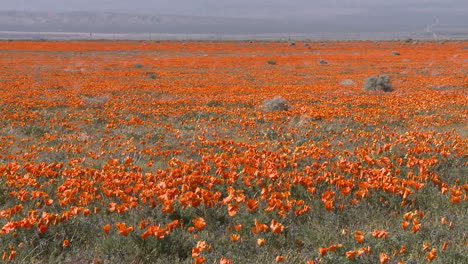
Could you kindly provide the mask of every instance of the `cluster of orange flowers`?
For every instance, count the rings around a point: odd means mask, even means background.
[[[415,194],[432,185],[455,206],[467,201],[468,182],[466,178],[456,179],[439,175],[433,168],[456,159],[464,159],[462,164],[451,165],[467,168],[468,142],[466,137],[468,69],[463,68],[463,56],[452,56],[461,51],[461,43],[423,43],[416,47],[409,44],[360,42],[356,43],[327,43],[313,48],[288,46],[283,43],[205,43],[63,42],[0,42],[0,52],[9,55],[0,57],[0,95],[1,99],[0,162],[1,188],[7,192],[7,201],[0,209],[0,237],[23,232],[45,233],[71,219],[103,214],[119,216],[148,208],[167,214],[190,208],[224,208],[227,216],[233,218],[241,212],[266,214],[272,219],[263,223],[256,219],[251,222],[251,234],[269,233],[280,235],[289,228],[282,219],[308,214],[314,209],[311,200],[319,200],[327,211],[347,210],[381,194],[397,197],[400,208],[415,205]],[[110,235],[114,230],[123,237],[135,232],[139,237],[162,239],[178,228],[194,234],[212,224],[197,216],[188,225],[179,220],[163,223],[147,218],[125,223],[119,220],[103,225],[103,233]],[[382,72],[391,73],[396,91],[389,94],[364,92],[360,87],[366,76]],[[287,112],[262,112],[262,100],[281,94],[293,107]],[[425,212],[412,210],[403,216],[402,228],[418,233]],[[191,251],[195,263],[205,263],[204,252],[214,249],[206,242],[200,239]],[[371,254],[370,246],[344,252],[348,260]],[[318,248],[318,258],[333,253],[345,245],[335,244]],[[11,261],[22,247],[12,244],[2,256]],[[371,235],[380,240],[391,236],[391,230],[374,230]],[[357,230],[353,236],[360,245],[365,242],[366,232]],[[426,247],[428,261],[437,258],[437,249]],[[341,86],[340,81],[353,78],[357,85]],[[242,235],[231,233],[230,240],[234,243],[242,241]],[[387,263],[392,257],[380,252],[380,263]],[[298,189],[304,190],[309,199],[303,199],[294,192]],[[71,247],[74,241],[65,239],[62,247]],[[319,58],[327,58],[329,65],[317,64]],[[389,53],[397,47],[402,56],[394,56]],[[258,237],[257,244],[262,247],[267,240]],[[219,262],[226,264],[234,261],[223,257]],[[277,65],[266,64],[269,59],[277,59]],[[384,205],[390,202],[381,196],[379,201]],[[234,230],[239,233],[243,225],[235,225]],[[284,261],[286,256],[277,256],[276,262]],[[437,68],[424,66],[435,61]],[[157,74],[156,79],[148,77],[148,73]],[[394,257],[406,251],[403,247]]]

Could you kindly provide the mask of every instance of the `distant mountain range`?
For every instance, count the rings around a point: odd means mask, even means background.
[[[357,33],[361,32],[370,33],[374,32],[383,33],[388,32],[411,33],[417,33],[429,35],[437,34],[468,35],[468,26],[465,18],[452,16],[439,19],[434,24],[434,18],[423,14],[393,14],[384,10],[380,13],[357,16],[337,16],[326,18],[312,18],[300,21],[296,20],[264,19],[256,19],[165,15],[153,15],[100,12],[36,12],[14,11],[0,11],[0,31],[45,32],[75,32],[98,33],[139,33],[202,34],[251,34],[298,33],[327,33],[340,32]]]
[[[287,32],[295,27],[299,27],[301,23],[287,23],[281,21],[262,19],[247,19],[189,16],[128,14],[100,12],[70,12],[56,13],[34,12],[12,11],[4,11],[0,13],[0,31],[27,31],[34,32],[39,31],[88,32],[111,33],[146,33],[150,32],[157,33],[221,33],[230,34],[253,33],[263,32],[266,33]]]

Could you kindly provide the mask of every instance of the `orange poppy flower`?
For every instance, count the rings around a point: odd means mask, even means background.
[[[179,220],[174,220],[170,222],[171,223],[166,224],[166,228],[169,232],[175,229],[179,226]]]
[[[258,201],[251,199],[250,199],[246,201],[247,210],[250,211],[255,211],[258,207]]]
[[[275,259],[276,262],[281,262],[285,260],[285,257],[283,256],[277,256]]]
[[[403,229],[407,229],[410,224],[411,223],[407,221],[403,221],[401,224],[401,225]]]
[[[388,236],[387,232],[386,232],[382,230],[374,230],[372,234],[372,236],[376,237],[377,238],[386,238]]]
[[[362,256],[360,255],[366,254],[370,254],[371,252],[370,247],[364,248],[364,247],[357,250],[357,255]]]
[[[402,245],[399,252],[401,254],[405,253],[407,248],[406,247],[405,245]]]
[[[203,218],[199,217],[200,218],[193,219],[192,221],[194,225],[197,230],[203,230],[205,228],[206,224],[205,220]]]
[[[434,247],[430,252],[426,254],[426,259],[430,262],[432,262],[437,256],[436,250],[437,251]]]
[[[421,224],[416,224],[412,226],[412,232],[414,233],[418,232],[421,226]]]
[[[364,239],[364,234],[365,236],[364,232],[357,230],[356,230],[354,234],[355,240],[359,243],[363,243]]]
[[[387,260],[390,260],[390,257],[386,254],[384,253],[381,253],[380,256],[380,263],[383,264],[389,261]]]
[[[239,240],[240,238],[240,236],[236,234],[232,234],[230,238],[232,242],[235,242]]]
[[[265,239],[261,238],[258,238],[257,241],[257,245],[259,246],[263,246],[265,243]]]
[[[252,233],[256,234],[260,232],[266,232],[268,230],[268,226],[265,224],[261,224],[256,218],[254,221],[255,226],[251,228]]]
[[[233,260],[225,258],[226,257],[223,257],[221,258],[219,263],[222,264],[229,264],[233,262]]]
[[[111,227],[108,223],[107,225],[104,225],[103,228],[104,232],[108,235],[110,230],[110,226]]]
[[[429,249],[430,245],[429,243],[425,242],[423,245],[422,251],[425,251]]]
[[[335,249],[342,247],[342,244],[335,244],[330,246],[329,245],[328,250],[333,252],[337,250]]]
[[[270,227],[273,233],[278,234],[283,232],[284,230],[284,226],[280,223],[278,223],[274,218],[271,222]]]
[[[45,199],[44,202],[46,206],[51,206],[49,205],[53,204],[54,200],[52,199]]]
[[[86,217],[90,214],[91,210],[90,212],[90,209],[87,209],[87,208],[83,210],[83,216]]]
[[[117,223],[115,224],[118,229],[119,234],[124,235],[122,236],[127,236],[129,233],[134,231],[134,227],[132,226],[127,227],[125,223]]]
[[[113,202],[108,204],[109,208],[110,213],[111,212],[114,212],[115,211],[117,207],[117,203]]]
[[[320,256],[325,256],[327,254],[328,250],[328,248],[320,247],[319,248],[319,252]]]
[[[233,216],[237,214],[237,211],[239,207],[237,204],[228,204],[228,214],[229,216]]]
[[[447,250],[446,249],[449,243],[448,242],[444,242],[442,245],[441,249],[443,250]]]
[[[204,257],[200,256],[199,257],[195,257],[194,260],[194,264],[201,264],[205,262],[206,260]]]
[[[347,251],[345,254],[345,256],[349,259],[354,260],[358,252],[356,251]]]
[[[11,250],[10,254],[8,258],[10,261],[14,259],[17,253],[15,250]]]
[[[39,231],[42,235],[44,233],[48,230],[48,226],[46,225],[39,225],[38,227]]]

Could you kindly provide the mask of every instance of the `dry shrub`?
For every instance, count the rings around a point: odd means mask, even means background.
[[[369,91],[380,91],[389,92],[393,91],[393,89],[390,82],[390,77],[387,75],[380,75],[378,76],[370,76],[365,80],[364,85],[364,90]]]
[[[263,110],[266,112],[282,111],[286,111],[289,110],[290,107],[287,101],[287,100],[280,96],[275,96],[274,98],[270,99],[265,99],[263,102]]]
[[[437,85],[429,87],[429,89],[434,90],[443,91],[452,89],[453,87],[446,85]]]
[[[102,95],[95,97],[91,97],[83,96],[82,98],[82,102],[86,105],[102,105],[106,103],[110,98],[110,96],[108,95]]]
[[[346,79],[344,80],[339,84],[342,86],[351,86],[355,84],[356,83],[352,80],[350,79]]]

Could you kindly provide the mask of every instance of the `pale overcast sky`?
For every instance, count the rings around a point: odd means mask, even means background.
[[[382,14],[387,12],[393,16],[401,13],[406,15],[411,13],[426,14],[433,16],[448,17],[452,15],[460,16],[468,14],[468,0],[197,0],[66,0],[0,0],[0,11],[12,10],[25,11],[48,11],[52,12],[71,11],[103,11],[125,13],[158,14],[204,16],[239,17],[260,18],[299,19],[301,20],[344,15],[372,15],[376,13]]]

